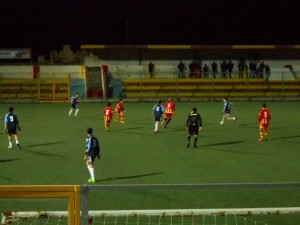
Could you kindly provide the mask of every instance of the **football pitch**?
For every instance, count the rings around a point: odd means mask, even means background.
[[[300,182],[300,129],[299,102],[266,102],[272,114],[268,141],[258,142],[259,135],[257,117],[263,102],[234,102],[231,114],[237,117],[237,122],[227,121],[221,126],[219,123],[222,116],[222,102],[176,102],[176,114],[167,128],[160,127],[160,134],[154,134],[154,121],[151,111],[156,102],[132,103],[124,101],[125,124],[112,121],[109,132],[104,132],[103,115],[104,103],[81,103],[78,117],[68,117],[69,104],[13,104],[22,129],[19,133],[22,149],[20,150],[14,145],[14,149],[8,149],[7,134],[0,134],[0,185],[75,185],[87,184],[89,174],[83,159],[85,147],[86,129],[90,127],[94,128],[94,135],[99,139],[101,147],[101,160],[96,160],[95,165],[96,185],[139,184],[168,184],[257,183]],[[142,191],[129,192],[125,191],[101,193],[93,192],[90,207],[95,210],[114,209],[159,208],[225,208],[276,207],[299,207],[300,188],[280,188],[249,189],[155,190],[149,194]],[[66,200],[0,199],[0,211],[66,210]],[[187,133],[185,126],[187,117],[193,107],[197,108],[203,119],[203,128],[199,135],[197,148],[187,148]],[[288,224],[300,223],[299,215],[278,217],[268,224],[282,224],[281,218],[290,220]],[[0,109],[2,120],[10,104],[0,104]]]

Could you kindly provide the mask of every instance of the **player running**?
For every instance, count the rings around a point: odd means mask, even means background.
[[[155,125],[154,132],[155,134],[159,132],[159,125],[161,118],[161,117],[163,114],[165,110],[163,106],[161,105],[162,101],[160,99],[158,103],[159,104],[154,105],[153,109],[152,110],[152,114],[154,115]]]
[[[118,121],[119,117],[120,119],[120,123],[125,123],[124,120],[124,114],[125,110],[123,106],[123,99],[119,99],[119,100],[115,108],[115,119],[113,120]]]
[[[224,97],[223,100],[223,108],[222,112],[225,114],[222,116],[222,119],[220,123],[220,125],[223,125],[225,118],[228,120],[231,120],[236,121],[236,117],[231,117],[230,115],[231,111],[231,107],[234,105],[230,102],[229,103],[228,97]]]
[[[175,103],[174,103],[172,98],[169,98],[167,103],[165,105],[165,110],[164,117],[165,117],[161,124],[162,126],[163,124],[165,129],[167,126],[170,122],[172,118],[175,113],[176,108]]]
[[[76,93],[75,95],[71,97],[71,108],[68,115],[70,116],[68,117],[70,117],[74,109],[75,109],[74,117],[75,115],[76,117],[79,111],[79,93]]]
[[[269,122],[271,119],[271,114],[269,110],[267,109],[266,104],[267,103],[263,103],[262,108],[259,113],[258,117],[259,133],[260,137],[258,141],[264,141],[268,139],[268,134]]]
[[[106,133],[108,131],[109,131],[110,122],[111,122],[113,115],[113,110],[111,106],[111,105],[110,101],[108,104],[107,102],[107,106],[104,109],[103,114],[104,112],[104,125]]]

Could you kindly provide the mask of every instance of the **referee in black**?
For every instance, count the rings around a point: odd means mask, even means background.
[[[193,108],[191,113],[188,116],[186,123],[186,128],[188,131],[188,138],[187,136],[188,142],[187,147],[190,147],[190,143],[191,135],[194,135],[194,147],[197,147],[197,142],[199,130],[200,132],[202,128],[202,120],[201,115],[197,112],[197,108]]]

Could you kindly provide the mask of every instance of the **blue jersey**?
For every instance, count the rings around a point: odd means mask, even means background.
[[[17,117],[14,113],[10,112],[11,113],[8,113],[5,115],[4,122],[7,126],[7,129],[10,130],[16,130],[18,128],[19,124]]]
[[[163,106],[158,104],[154,106],[152,110],[155,118],[161,118],[161,117],[164,113],[165,110]]]
[[[100,145],[96,137],[95,137],[91,135],[92,136],[87,137],[86,140],[86,149],[85,151],[86,155],[87,155],[91,157],[95,157],[99,155],[100,155]]]
[[[224,105],[224,110],[225,114],[230,114],[231,107],[234,105],[230,102],[225,102]]]

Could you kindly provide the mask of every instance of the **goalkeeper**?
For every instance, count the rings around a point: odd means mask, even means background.
[[[86,162],[86,164],[90,174],[90,178],[88,180],[89,183],[95,183],[95,182],[94,161],[97,156],[99,160],[100,158],[100,146],[99,142],[97,138],[93,136],[93,130],[92,128],[88,128],[87,130],[86,147],[84,159]]]

